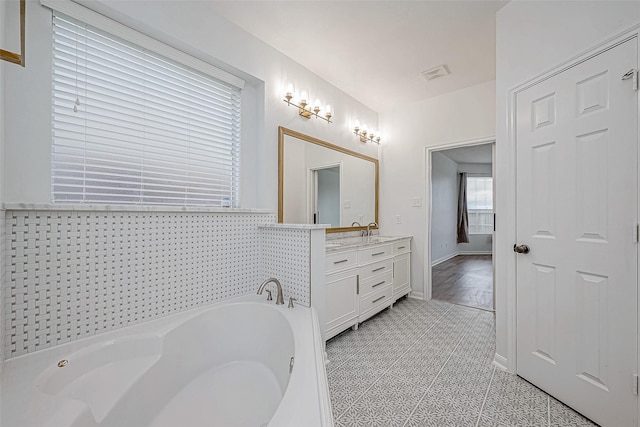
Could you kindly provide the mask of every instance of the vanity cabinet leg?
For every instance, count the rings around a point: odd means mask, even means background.
[[[353,325],[351,329],[354,331],[356,331],[358,328],[359,324],[357,323],[354,325]]]

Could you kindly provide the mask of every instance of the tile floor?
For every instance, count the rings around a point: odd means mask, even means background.
[[[493,268],[491,255],[459,255],[432,267],[432,281],[433,285],[432,294],[433,299],[489,310],[493,310]]]
[[[406,298],[397,302],[392,309],[388,309],[360,325],[357,331],[349,330],[326,343],[329,361],[327,368],[335,423],[337,427],[448,426],[492,427],[496,426],[569,427],[596,426],[592,422],[518,377],[498,370],[492,364],[495,348],[494,313],[433,300],[425,301]]]

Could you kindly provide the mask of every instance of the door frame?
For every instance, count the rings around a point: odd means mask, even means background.
[[[517,160],[516,145],[516,107],[517,95],[523,91],[582,63],[633,38],[638,39],[638,57],[640,62],[640,24],[637,24],[526,81],[510,89],[507,94],[507,115],[506,142],[496,144],[497,159],[503,164],[503,180],[497,180],[498,202],[504,209],[503,214],[496,217],[495,250],[497,262],[494,262],[496,276],[494,280],[498,293],[504,293],[500,300],[496,300],[496,332],[506,338],[506,355],[495,354],[494,365],[515,374],[517,366],[516,344],[517,340],[516,258],[512,252],[512,247],[517,238],[516,179],[517,175],[516,164]],[[638,335],[640,335],[640,319],[636,313]],[[506,330],[499,331],[501,322],[505,325]],[[636,139],[640,145],[640,127]],[[638,306],[640,311],[640,292],[638,292]],[[640,364],[640,351],[639,353],[636,369]],[[638,163],[640,168],[640,149]],[[640,405],[638,405],[638,413],[640,416]],[[640,346],[640,337],[636,338]],[[640,95],[638,105],[640,110]],[[504,315],[504,320],[499,319]],[[638,181],[640,185],[640,175]]]
[[[315,203],[316,203],[317,193],[316,172],[319,170],[328,169],[338,167],[339,169],[339,191],[340,195],[339,214],[339,220],[341,224],[343,215],[342,198],[343,176],[343,161],[329,163],[312,166],[307,169],[307,218],[310,224],[314,223],[313,219]]]
[[[449,142],[434,146],[425,147],[425,196],[424,200],[428,203],[425,219],[426,223],[426,235],[424,253],[424,276],[423,293],[424,299],[430,300],[432,296],[432,273],[431,256],[432,250],[431,246],[432,234],[431,217],[432,219],[432,202],[431,198],[432,188],[432,154],[435,152],[455,148],[461,148],[487,144],[493,144],[492,153],[492,173],[494,185],[494,214],[496,214],[495,195],[496,170],[495,163],[495,152],[496,136],[489,136],[475,139]],[[495,271],[495,239],[492,239],[492,263]],[[494,273],[493,281],[494,299],[494,312],[496,308],[495,299],[496,278]]]

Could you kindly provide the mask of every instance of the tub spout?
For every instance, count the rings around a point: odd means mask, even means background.
[[[270,279],[265,280],[260,286],[257,292],[258,296],[262,294],[265,287],[268,283],[272,282],[276,284],[277,290],[276,305],[283,305],[284,301],[282,287],[280,283],[277,279],[273,278],[268,278]]]

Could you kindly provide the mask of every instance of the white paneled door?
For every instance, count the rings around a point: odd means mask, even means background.
[[[638,101],[633,79],[621,79],[624,74],[637,67],[637,41],[635,37],[518,93],[516,98],[517,204],[517,291],[517,373],[524,378],[603,426],[618,427],[637,426],[637,397],[636,393],[637,345]]]

